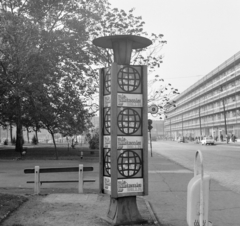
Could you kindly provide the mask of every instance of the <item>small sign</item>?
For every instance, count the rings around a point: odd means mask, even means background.
[[[117,96],[117,106],[130,107],[143,107],[142,94],[128,94],[118,93]]]
[[[138,178],[136,179],[124,179],[118,180],[117,187],[118,185],[118,193],[122,193],[135,192],[143,192],[143,180],[142,178]]]
[[[148,107],[148,113],[155,114],[158,112],[158,108],[157,105],[154,104]]]
[[[136,148],[139,149],[143,148],[143,137],[141,136],[118,136],[117,139],[117,149],[132,149]]]
[[[104,141],[103,142],[103,148],[111,148],[111,136],[103,136]]]
[[[111,95],[108,95],[104,96],[104,107],[110,107],[111,105]]]
[[[120,194],[121,193],[138,192],[143,192],[143,178],[136,178],[134,179],[118,179],[117,184],[118,193]],[[104,177],[103,179],[104,189],[105,191],[110,192],[111,190],[111,177]]]
[[[103,180],[104,184],[103,182],[104,188],[104,190],[109,191],[111,191],[111,177],[103,177],[104,182]]]

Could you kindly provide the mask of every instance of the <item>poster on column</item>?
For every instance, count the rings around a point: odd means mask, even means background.
[[[143,94],[132,94],[118,93],[117,98],[117,104],[118,106],[129,107],[141,107],[143,106],[142,95]]]
[[[118,179],[117,184],[117,189],[119,194],[129,193],[136,192],[143,192],[143,178],[136,178],[134,179]],[[106,193],[110,193],[111,191],[111,178],[109,177],[104,177],[104,189]]]
[[[143,148],[143,137],[141,136],[118,136],[117,139],[117,149],[131,149],[135,148],[139,149]]]

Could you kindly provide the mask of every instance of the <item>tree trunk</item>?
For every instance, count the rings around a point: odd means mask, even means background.
[[[56,160],[58,160],[58,151],[56,145],[55,138],[54,137],[54,133],[51,132],[52,139],[54,144],[56,157]]]
[[[38,129],[37,127],[35,131],[35,136],[37,140],[37,144],[38,142],[38,131],[37,133]]]
[[[30,143],[29,140],[29,128],[27,127],[26,126],[27,134],[28,143]]]
[[[12,133],[12,124],[10,122],[10,135],[11,145],[12,143],[13,138]]]
[[[18,111],[17,114],[17,120],[16,127],[17,125],[16,136],[16,142],[15,151],[20,153],[20,155],[22,155],[23,149],[23,135],[22,130],[21,113],[21,106],[20,97],[18,97],[17,100]]]

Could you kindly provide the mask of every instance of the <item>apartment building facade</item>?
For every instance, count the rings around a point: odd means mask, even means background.
[[[213,70],[174,99],[176,102],[176,108],[171,107],[167,113],[167,117],[164,123],[165,136],[173,139],[177,139],[177,137],[182,136],[192,138],[207,136],[211,136],[219,139],[227,135],[230,137],[233,135],[240,139],[240,51]]]

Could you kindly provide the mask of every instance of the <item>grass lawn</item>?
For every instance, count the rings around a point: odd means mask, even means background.
[[[82,146],[78,145],[73,149],[73,148],[67,146],[67,144],[58,144],[57,147],[58,155],[59,159],[69,159],[67,160],[76,159],[80,159],[81,153],[82,153],[84,157],[98,157],[99,153],[98,149],[90,149],[87,147]],[[21,159],[43,159],[45,160],[50,159],[48,160],[56,159],[56,154],[54,146],[51,144],[45,145],[47,144],[40,144],[36,145],[25,145],[24,148],[27,148],[27,154]],[[21,157],[19,153],[15,152],[14,147],[15,146],[1,146],[0,151],[0,159],[10,159],[19,158]]]
[[[58,144],[57,147],[59,159],[71,160],[80,159],[82,151],[83,155],[83,161],[98,161],[99,152],[97,149],[93,150],[87,147],[83,147],[78,144],[74,150],[70,147],[68,148],[67,144]],[[27,148],[27,154],[21,158],[22,160],[41,159],[47,160],[47,159],[51,160],[56,159],[56,155],[54,147],[52,144],[39,144],[37,145],[24,145],[24,148]],[[0,225],[3,220],[11,213],[15,210],[23,203],[28,199],[24,196],[19,195],[3,194],[0,193]],[[14,151],[14,146],[9,145],[7,146],[0,146],[0,160],[9,159],[16,159],[20,158],[20,154]]]
[[[22,204],[29,199],[25,198],[27,197],[16,195],[4,194],[0,194],[0,226],[2,221],[3,222],[4,219],[15,210]]]

